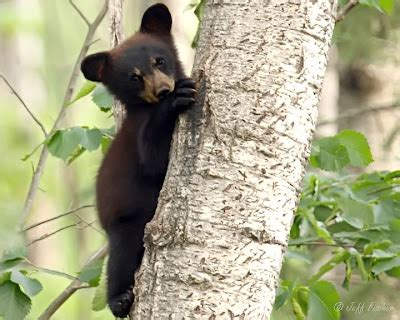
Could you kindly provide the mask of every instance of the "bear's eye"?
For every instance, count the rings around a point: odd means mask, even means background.
[[[160,58],[156,58],[156,66],[161,67],[159,66],[163,66],[166,62],[167,61],[163,58],[159,57]]]
[[[133,82],[139,82],[140,78],[141,77],[135,74],[131,74],[133,75],[130,75],[130,80]]]

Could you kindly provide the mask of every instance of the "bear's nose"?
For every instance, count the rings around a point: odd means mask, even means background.
[[[158,98],[161,99],[165,98],[171,91],[170,90],[167,86],[162,86],[164,87],[159,88],[156,93]]]

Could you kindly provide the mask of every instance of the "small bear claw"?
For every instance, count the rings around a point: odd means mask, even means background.
[[[134,300],[134,296],[131,290],[128,291],[120,295],[110,299],[109,304],[109,306],[114,316],[121,318],[125,318],[129,313],[129,312]]]
[[[195,97],[196,93],[195,86],[195,82],[190,78],[182,78],[184,79],[180,79],[176,82],[175,89],[174,94],[175,92],[175,99],[173,103],[173,107],[179,111],[181,112],[187,109],[192,106],[195,102]]]

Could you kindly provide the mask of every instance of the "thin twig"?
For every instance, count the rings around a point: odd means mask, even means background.
[[[344,19],[345,15],[359,3],[359,0],[349,0],[349,1],[338,13],[335,17],[335,19],[336,23]]]
[[[56,120],[55,121],[49,135],[50,135],[60,128],[65,117],[69,102],[71,101],[78,77],[81,62],[86,55],[93,40],[94,35],[99,25],[103,19],[108,9],[108,0],[105,0],[102,8],[93,23],[90,24],[83,45],[73,68],[65,94],[62,105]],[[44,169],[48,156],[48,150],[46,144],[42,148],[39,158],[28,192],[25,202],[20,224],[21,228],[25,223],[32,206],[34,198],[35,198]]]
[[[34,269],[48,274],[60,276],[66,278],[70,280],[74,280],[78,278],[63,272],[50,269],[41,267],[36,265],[26,258],[24,258],[24,262],[34,268]]]
[[[123,4],[123,0],[110,0],[109,5],[109,23],[110,47],[112,48],[118,45],[122,42],[124,37],[123,35],[122,24]],[[125,116],[125,110],[121,102],[114,100],[113,113],[117,131],[121,128],[122,123]]]
[[[43,240],[52,236],[62,231],[73,227],[77,227],[79,229],[83,229],[87,227],[91,227],[92,225],[93,224],[97,222],[97,219],[91,222],[87,222],[83,220],[63,227],[56,230],[52,232],[44,234],[28,243],[27,246],[30,246],[35,243],[39,241]]]
[[[400,188],[400,184],[396,184],[398,185],[392,185],[388,186],[378,189],[372,191],[367,193],[367,195],[371,195],[385,191],[398,188],[399,186]]]
[[[93,223],[98,221],[97,219],[94,221],[90,223],[88,222],[75,212],[74,215],[81,221],[78,221],[84,223],[84,224],[100,234],[104,236],[106,236],[104,232],[103,231],[99,229],[94,226],[93,227]]]
[[[69,2],[71,5],[84,21],[87,25],[89,27],[90,27],[90,23],[88,19],[86,17],[75,4],[73,1],[74,0],[69,0]]]
[[[75,279],[68,285],[60,295],[56,297],[41,315],[39,316],[38,320],[48,320],[63,304],[68,298],[78,290],[86,287],[86,284],[78,279]],[[94,262],[104,258],[107,253],[107,246],[103,246],[94,254],[88,259],[83,268],[89,265]]]
[[[289,242],[288,246],[292,246],[309,245],[316,245],[332,247],[345,247],[352,248],[356,247],[354,245],[340,244],[334,243],[332,244],[324,242],[317,241],[309,242],[305,241],[307,242],[299,242],[291,244]]]
[[[88,208],[92,208],[95,206],[93,205],[85,205],[81,206],[71,210],[64,213],[48,219],[38,222],[29,226],[22,230],[25,232],[32,229],[36,227],[44,224],[55,220],[66,216],[77,212],[84,209]]]
[[[43,133],[45,138],[47,138],[47,132],[44,126],[38,119],[30,110],[27,106],[23,99],[21,97],[13,87],[10,83],[5,77],[4,75],[0,74],[0,76],[13,93],[21,103],[26,110],[34,121],[38,124],[41,129]]]
[[[70,228],[78,226],[77,225],[77,223],[73,223],[73,224],[68,225],[58,229],[50,233],[46,233],[28,243],[27,246],[30,246],[35,243],[39,241],[43,240],[56,234],[62,231]]]
[[[375,107],[364,108],[349,110],[348,111],[341,114],[336,118],[334,119],[318,121],[320,122],[316,126],[319,127],[330,124],[337,123],[342,120],[354,118],[362,115],[370,113],[374,113],[382,111],[392,110],[400,107],[400,103],[396,103],[396,104],[387,105]]]

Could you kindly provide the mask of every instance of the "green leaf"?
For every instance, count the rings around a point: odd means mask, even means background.
[[[89,94],[96,88],[96,82],[86,81],[81,88],[74,98],[74,99],[70,101],[67,105],[68,106],[69,106],[78,100]]]
[[[69,165],[80,157],[86,150],[85,148],[81,146],[74,150],[74,152],[68,157],[67,162],[68,166]]]
[[[84,267],[78,274],[78,278],[82,281],[87,282],[90,286],[94,287],[98,285],[99,283],[100,278],[102,270],[104,259],[103,259],[96,261]]]
[[[344,130],[335,136],[339,139],[341,144],[346,148],[351,165],[357,167],[364,167],[370,164],[373,160],[369,145],[364,135],[358,132],[351,130]]]
[[[356,263],[361,275],[362,280],[367,281],[369,280],[369,278],[367,270],[366,270],[364,262],[360,254],[355,250],[352,250],[356,252],[355,253]]]
[[[346,148],[341,144],[338,138],[334,137],[329,137],[320,139],[314,142],[310,159],[310,164],[315,167],[319,168],[323,170],[332,171],[338,171],[340,170],[350,163],[350,162]]]
[[[363,203],[359,201],[347,198],[340,198],[338,201],[343,211],[342,215],[342,219],[354,227],[360,229],[366,226],[372,225],[374,222],[374,214],[372,209],[370,205]]]
[[[285,259],[294,259],[310,264],[312,263],[311,259],[307,253],[302,251],[289,249],[285,254]]]
[[[55,157],[63,159],[64,161],[67,160],[78,147],[80,142],[81,136],[81,127],[74,127],[64,130],[57,130],[50,139],[47,143],[47,147],[50,153]]]
[[[289,289],[286,287],[280,286],[277,291],[275,300],[274,307],[276,310],[283,306],[288,298],[290,293],[289,294]]]
[[[336,290],[334,285],[327,281],[320,281],[310,286],[309,290],[308,311],[307,319],[314,320],[316,319],[321,320],[339,320],[340,316],[340,312],[335,309],[335,305],[340,302],[340,297]]]
[[[64,130],[60,130],[56,131],[47,143],[48,151],[54,156],[63,159],[64,161],[70,158],[69,163],[70,163],[83,153],[84,150],[80,150],[79,146],[82,146],[85,150],[92,151],[97,149],[101,145],[102,134],[100,130],[96,128],[90,129],[86,127],[72,127]]]
[[[382,261],[378,261],[372,268],[372,272],[377,275],[383,272],[385,272],[397,267],[400,267],[400,257],[396,257],[394,258]]]
[[[383,241],[370,243],[364,247],[364,253],[365,255],[369,255],[372,254],[373,251],[377,249],[385,250],[389,248],[392,243],[390,240],[385,240]]]
[[[352,272],[352,267],[350,261],[350,259],[347,259],[345,262],[346,267],[345,270],[345,276],[344,280],[342,284],[342,287],[348,290],[349,289],[349,285],[351,280]]]
[[[6,270],[8,270],[16,266],[21,262],[23,261],[23,258],[15,258],[17,259],[13,259],[7,260],[5,261],[0,263],[0,272],[2,272]]]
[[[296,317],[296,320],[301,320],[305,319],[305,317],[308,311],[308,297],[309,291],[308,287],[302,286],[298,286],[293,289],[293,293],[291,299],[292,306],[292,310]]]
[[[382,12],[382,10],[380,6],[380,1],[378,0],[359,0],[359,2],[360,4],[368,6],[373,7],[379,11]]]
[[[27,254],[27,250],[25,246],[16,246],[9,249],[5,250],[1,259],[1,261],[13,260],[18,258],[23,259]]]
[[[106,272],[106,268],[103,266],[106,265],[106,259],[103,264],[102,273],[101,271],[100,281],[97,287],[96,288],[94,297],[92,303],[92,310],[95,311],[100,311],[106,308],[107,304],[107,294],[106,296],[107,289]]]
[[[349,251],[341,248],[337,250],[337,251],[325,264],[321,266],[318,272],[311,277],[308,281],[308,283],[312,284],[317,282],[317,280],[329,271],[331,270],[339,264],[346,261],[348,259],[349,259],[350,255]]]
[[[394,0],[380,0],[379,3],[380,7],[389,15],[391,15],[393,11],[394,5]]]
[[[101,111],[106,112],[108,112],[112,108],[114,101],[113,97],[110,94],[105,87],[101,84],[97,84],[97,85],[92,95],[92,101],[99,107]]]
[[[95,128],[92,129],[84,128],[81,135],[80,143],[86,150],[91,151],[95,150],[100,146],[102,137],[102,133],[99,129]]]
[[[42,289],[42,285],[41,284],[38,280],[30,278],[23,274],[22,272],[18,271],[12,271],[10,280],[15,283],[16,283],[20,285],[24,288],[25,293],[30,297],[32,297],[39,293]]]
[[[29,312],[31,307],[31,301],[29,297],[21,291],[19,285],[11,281],[7,281],[0,285],[0,317],[2,315],[4,320],[23,320]]]
[[[103,136],[101,142],[101,149],[103,156],[107,152],[111,144],[112,140],[112,139],[107,136]]]

